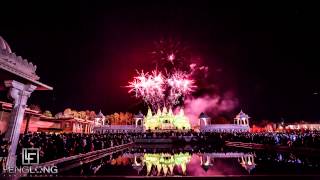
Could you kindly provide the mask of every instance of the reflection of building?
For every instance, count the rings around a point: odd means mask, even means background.
[[[147,130],[187,130],[191,128],[189,120],[184,114],[183,108],[179,110],[181,111],[177,114],[173,113],[171,107],[168,112],[166,107],[164,107],[162,111],[162,113],[159,107],[157,113],[153,115],[150,108],[149,108],[146,116],[144,119],[144,128]]]
[[[223,158],[223,159],[230,158],[237,158],[241,166],[246,169],[249,173],[254,169],[256,165],[254,161],[254,154],[246,153],[231,152],[229,153],[205,153],[200,155],[200,164],[205,171],[207,171],[210,167],[214,165],[214,159]]]
[[[250,156],[242,156],[240,160],[239,158],[241,166],[246,169],[249,173],[254,169],[256,165],[254,161],[254,156],[252,155],[248,155]]]
[[[155,175],[159,176],[163,175],[165,176],[169,175],[173,175],[174,168],[181,168],[182,173],[186,176],[186,167],[189,162],[192,156],[188,153],[179,153],[172,155],[173,154],[163,153],[157,153],[153,154],[149,153],[147,153],[142,156],[142,153],[140,157],[136,155],[134,157],[134,162],[133,167],[138,170],[139,173],[142,170],[145,165],[147,170],[147,175]],[[137,159],[141,159],[141,162],[138,162]]]
[[[248,131],[250,130],[249,123],[249,116],[241,111],[235,118],[234,124],[209,124],[208,120],[209,118],[206,114],[202,112],[199,117],[200,127],[200,131],[205,132],[239,132]]]

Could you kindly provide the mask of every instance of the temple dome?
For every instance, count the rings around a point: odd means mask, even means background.
[[[7,52],[8,53],[12,53],[11,49],[7,42],[0,36],[0,49]]]
[[[247,119],[250,117],[241,110],[240,112],[236,117],[236,119]]]
[[[208,116],[203,112],[201,112],[199,116],[199,119],[208,119],[210,117]]]
[[[100,109],[100,112],[95,116],[98,118],[105,118],[105,117],[101,111]]]
[[[139,113],[134,115],[134,118],[139,119],[143,119],[144,117],[144,116],[141,112],[140,110]]]

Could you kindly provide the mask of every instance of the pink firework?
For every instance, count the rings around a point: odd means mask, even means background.
[[[137,98],[141,98],[147,103],[153,106],[160,105],[163,99],[164,95],[164,89],[165,83],[163,75],[159,72],[155,70],[151,74],[142,72],[140,74],[138,71],[138,76],[134,77],[127,87],[131,88],[128,93],[134,92],[136,97]]]
[[[142,71],[140,74],[138,71],[138,76],[134,77],[127,87],[131,88],[128,93],[134,92],[136,97],[137,98],[141,98],[148,104],[154,107],[165,105],[173,106],[179,103],[179,98],[187,95],[194,91],[195,86],[193,80],[189,79],[187,74],[180,71],[178,71],[166,77],[162,75],[162,73],[155,70],[150,74]]]
[[[194,84],[194,80],[188,78],[188,74],[185,73],[180,71],[175,71],[168,79],[167,77],[167,81],[169,88],[170,91],[168,99],[171,103],[172,104],[178,104],[179,102],[179,98],[181,97],[185,97],[185,96],[190,94],[194,91],[196,87]]]

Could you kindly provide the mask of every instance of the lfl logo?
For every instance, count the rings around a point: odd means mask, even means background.
[[[22,148],[22,165],[34,165],[39,164],[39,148]]]

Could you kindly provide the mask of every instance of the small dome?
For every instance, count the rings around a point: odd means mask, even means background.
[[[100,112],[95,116],[98,118],[104,118],[105,117],[101,111],[100,109]]]
[[[210,117],[208,116],[203,112],[201,112],[199,116],[199,119],[208,119]]]
[[[139,113],[134,115],[134,118],[144,118],[144,116],[141,112],[140,110]]]
[[[238,119],[247,119],[250,117],[241,110],[240,113],[235,117]]]
[[[12,53],[11,49],[7,42],[0,36],[0,49],[5,51],[9,53]]]

